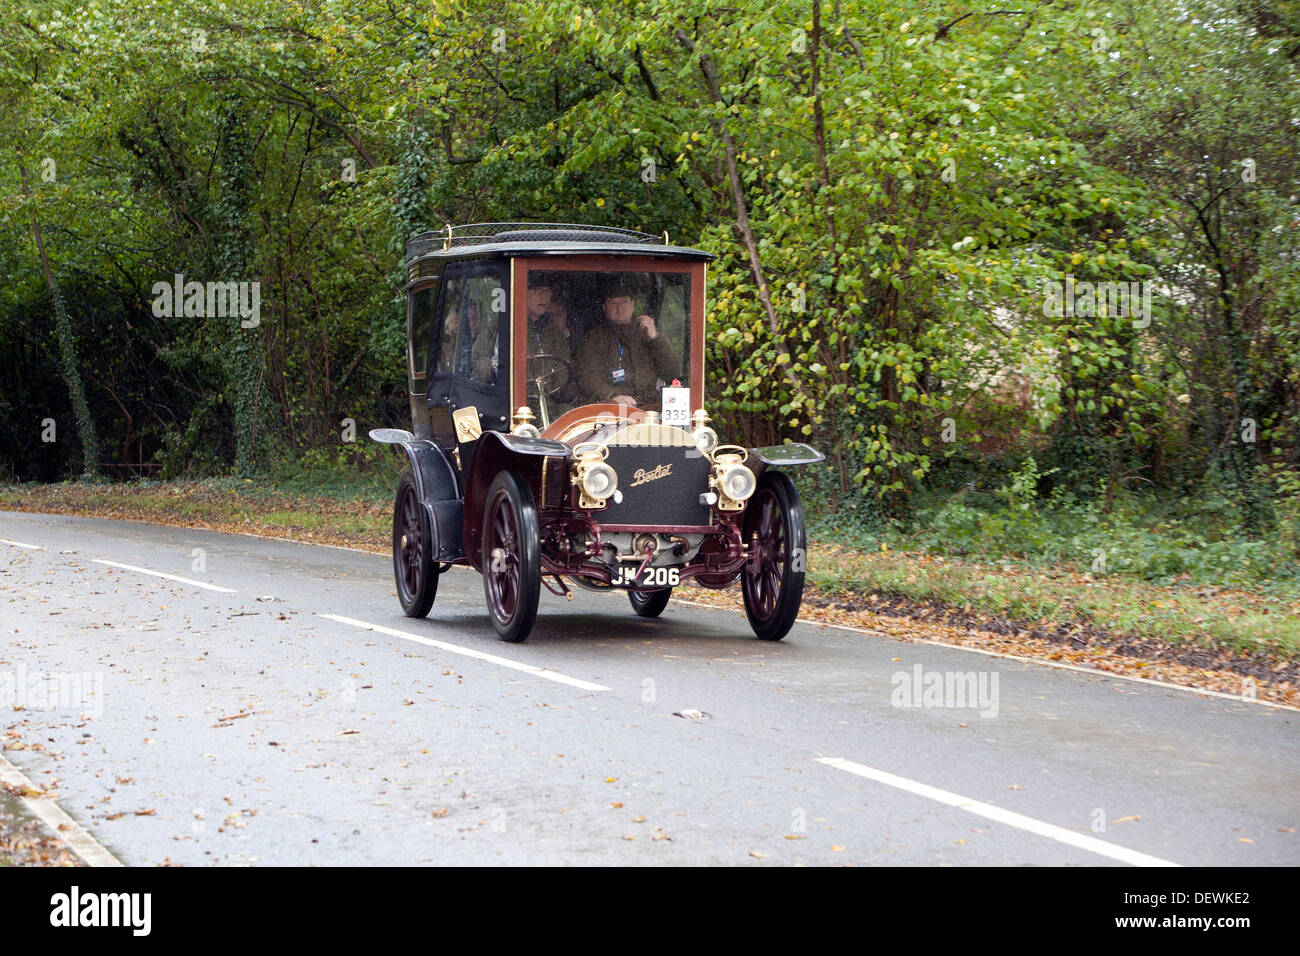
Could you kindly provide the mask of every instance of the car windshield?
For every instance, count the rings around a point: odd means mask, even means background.
[[[598,403],[624,404],[641,409],[661,411],[661,388],[689,383],[691,287],[688,272],[590,271],[532,269],[527,275],[526,370],[528,402],[548,421],[577,406]]]

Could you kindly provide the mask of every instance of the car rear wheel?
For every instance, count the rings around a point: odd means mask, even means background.
[[[646,592],[628,591],[629,599],[633,610],[638,616],[651,618],[658,617],[666,607],[672,593],[672,587],[659,590]]]
[[[787,634],[797,617],[802,598],[806,544],[801,501],[792,481],[783,472],[767,471],[761,477],[758,486],[745,511],[743,525],[744,538],[750,548],[750,557],[741,575],[742,592],[747,616],[756,635],[763,640],[780,640]]]
[[[392,545],[395,576],[398,596],[404,613],[409,617],[421,618],[427,616],[436,596],[438,581],[438,569],[433,559],[433,542],[428,514],[419,499],[412,470],[408,469],[400,477],[394,509]]]
[[[514,472],[501,472],[490,486],[486,499],[482,538],[482,569],[486,600],[494,628],[501,640],[518,643],[526,639],[535,620],[541,588],[540,537],[537,511],[528,485]]]

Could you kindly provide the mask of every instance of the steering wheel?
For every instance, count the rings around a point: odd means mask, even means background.
[[[571,359],[549,353],[541,352],[527,355],[526,359],[528,374],[528,386],[537,389],[542,396],[551,399],[558,399],[559,393],[575,379],[575,365]],[[544,363],[540,366],[534,365],[534,362]]]

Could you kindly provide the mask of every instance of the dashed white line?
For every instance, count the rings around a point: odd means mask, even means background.
[[[63,842],[88,865],[94,867],[120,867],[124,865],[93,838],[78,822],[71,817],[50,798],[21,796],[22,803],[47,826],[55,836]],[[0,755],[0,781],[20,791],[27,789],[36,790],[26,776],[4,757]]]
[[[115,562],[102,559],[91,559],[96,563],[108,566],[132,571],[181,583],[217,592],[233,594],[235,590],[180,576],[156,571],[149,569],[122,563]]]
[[[429,646],[523,672],[563,684],[590,691],[609,691],[609,687],[576,678],[554,671],[465,647],[436,640],[399,630],[334,614],[322,613],[319,617]]]
[[[5,539],[0,539],[0,543],[20,548],[34,550],[45,550],[44,546],[31,544]]]
[[[1024,815],[965,797],[954,793],[842,758],[822,757],[817,762],[890,786],[1002,823],[1134,866],[1176,867],[1180,864],[1123,847]]]

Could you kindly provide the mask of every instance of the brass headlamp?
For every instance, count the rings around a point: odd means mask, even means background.
[[[595,442],[584,442],[574,448],[575,457],[571,481],[579,489],[579,507],[585,509],[596,509],[605,507],[609,499],[613,498],[616,503],[621,500],[621,494],[617,489],[617,473],[605,461],[609,450],[606,444]]]
[[[516,436],[536,439],[540,437],[540,432],[534,424],[535,418],[529,406],[522,406],[515,411],[512,418],[511,433]]]
[[[744,463],[749,453],[742,446],[727,445],[716,448],[712,457],[714,468],[708,486],[715,491],[718,497],[716,508],[720,511],[740,511],[756,489],[756,476]]]

